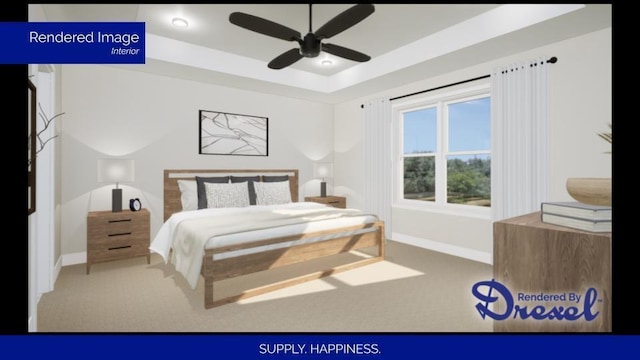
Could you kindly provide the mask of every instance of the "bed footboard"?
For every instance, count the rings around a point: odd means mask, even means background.
[[[204,305],[207,309],[241,300],[305,282],[377,262],[384,259],[385,253],[384,223],[380,221],[374,223],[355,226],[345,228],[257,241],[239,246],[220,249],[206,250],[201,271],[204,278]],[[221,280],[302,262],[323,257],[335,255],[355,250],[370,247],[377,247],[377,255],[349,263],[258,287],[225,298],[214,300],[214,283]],[[223,259],[214,260],[214,255],[237,250],[304,239],[309,237],[328,236],[364,229],[372,229],[370,231],[353,235],[333,237],[329,240],[325,240]]]

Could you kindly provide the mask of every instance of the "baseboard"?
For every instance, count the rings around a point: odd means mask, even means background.
[[[28,332],[37,332],[37,328],[35,326],[35,322],[32,315],[28,319]]]
[[[440,242],[420,238],[409,235],[397,233],[393,232],[391,238],[392,240],[403,243],[451,255],[491,265],[493,264],[492,254],[476,250]]]
[[[55,284],[56,282],[62,267],[62,256],[58,258],[58,260],[54,266],[53,273],[53,281],[52,290],[56,289],[55,288]]]
[[[87,251],[83,252],[68,254],[62,255],[62,266],[66,266],[71,265],[86,263],[87,256],[86,252]]]

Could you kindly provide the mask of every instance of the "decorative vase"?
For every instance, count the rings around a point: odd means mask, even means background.
[[[611,178],[568,178],[566,182],[566,187],[569,194],[572,198],[579,202],[592,205],[611,206],[611,196],[612,182]]]

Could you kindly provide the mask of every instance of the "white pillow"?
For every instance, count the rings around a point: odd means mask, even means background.
[[[290,203],[292,203],[289,180],[284,181],[274,182],[254,182],[254,186],[256,194],[256,205],[272,205]]]
[[[181,194],[182,211],[197,210],[198,207],[197,185],[195,180],[177,180]]]
[[[231,183],[212,183],[206,182],[204,183],[207,202],[207,208],[229,208],[246,207],[250,205],[248,182]]]

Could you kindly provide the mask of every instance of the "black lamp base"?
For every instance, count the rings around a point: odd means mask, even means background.
[[[118,188],[114,188],[116,189],[112,189],[112,212],[121,212],[122,210],[122,189]]]
[[[319,196],[323,197],[326,197],[326,182],[322,181],[324,182],[321,182],[321,195]]]

